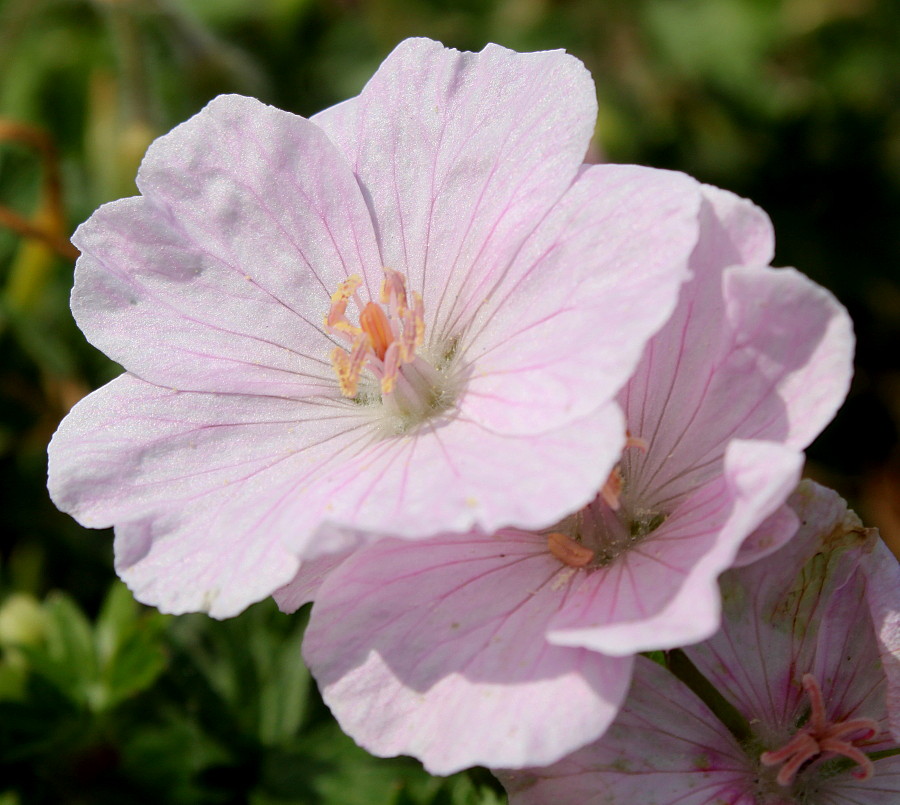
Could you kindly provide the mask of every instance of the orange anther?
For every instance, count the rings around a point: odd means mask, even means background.
[[[580,568],[587,566],[593,560],[595,555],[593,551],[560,532],[551,532],[547,537],[548,549],[553,556],[569,567]]]

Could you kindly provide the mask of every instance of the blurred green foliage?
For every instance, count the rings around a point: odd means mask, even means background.
[[[305,618],[281,616],[271,602],[255,606],[235,620],[216,624],[203,616],[172,618],[140,607],[122,584],[114,582],[93,623],[69,595],[53,592],[42,603],[22,592],[8,596],[0,612],[0,777],[10,803],[245,803],[268,805],[287,803],[321,803],[325,805],[490,805],[501,801],[493,789],[464,774],[444,781],[429,777],[412,760],[374,760],[344,736],[310,688],[310,675],[299,658]]]
[[[44,490],[46,444],[61,415],[80,397],[120,371],[86,344],[67,311],[74,256],[66,242],[73,226],[106,201],[134,193],[134,173],[147,144],[222,92],[242,92],[305,116],[356,93],[396,42],[410,35],[428,35],[456,47],[479,50],[489,40],[520,50],[563,47],[583,59],[596,77],[600,110],[595,150],[605,158],[680,169],[754,199],[772,215],[779,236],[777,264],[794,264],[833,290],[852,309],[859,335],[857,381],[845,412],[812,450],[814,473],[838,488],[889,536],[900,533],[900,460],[896,437],[900,422],[900,85],[900,5],[893,0],[229,0],[0,0],[0,473],[5,533],[0,560],[0,803],[282,803],[491,805],[504,801],[488,774],[477,771],[441,781],[428,777],[414,761],[372,759],[338,731],[299,660],[303,616],[281,617],[269,601],[224,624],[199,616],[169,618],[139,607],[112,577],[110,535],[85,531],[52,507]]]

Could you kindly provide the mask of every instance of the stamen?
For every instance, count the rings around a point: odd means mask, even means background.
[[[630,431],[626,429],[626,441],[625,448],[633,447],[641,450],[642,452],[646,453],[649,448],[649,444],[645,438],[632,436]]]
[[[407,306],[407,301],[405,285],[405,278],[401,273],[389,268],[384,268],[385,277],[382,283],[380,299],[381,303],[391,305],[399,311],[405,310]]]
[[[384,373],[381,378],[380,385],[382,395],[390,395],[394,390],[400,367],[400,348],[396,342],[392,342],[389,346],[385,354],[384,361]]]
[[[358,380],[366,361],[367,354],[371,348],[371,340],[367,334],[361,332],[355,337],[350,353],[336,346],[331,353],[331,362],[339,381],[342,395],[348,397],[354,397],[358,389]]]
[[[325,329],[348,333],[352,335],[357,335],[360,329],[350,324],[346,317],[346,309],[348,301],[356,292],[362,281],[361,276],[353,274],[339,284],[337,290],[332,294],[330,309],[325,318]]]
[[[417,293],[413,293],[413,307],[403,309],[399,315],[403,326],[403,330],[400,342],[400,356],[402,362],[407,363],[412,361],[417,348],[424,342],[424,310],[421,296]]]
[[[350,368],[350,357],[348,353],[339,347],[335,347],[332,351],[330,355],[332,366],[338,378],[342,395],[350,397],[355,396],[357,388],[357,378],[352,378]]]
[[[595,555],[593,551],[560,532],[552,532],[547,535],[548,548],[551,554],[565,565],[575,568],[585,567],[593,560]]]
[[[873,738],[879,731],[878,723],[871,719],[862,718],[841,722],[829,723],[826,716],[824,701],[820,686],[812,673],[803,675],[802,683],[810,700],[811,710],[808,722],[779,750],[761,753],[760,760],[763,765],[772,766],[784,763],[775,780],[781,787],[790,785],[798,772],[805,763],[826,752],[843,756],[858,764],[859,768],[852,772],[853,776],[863,781],[874,775],[874,764],[855,744]],[[846,740],[850,735],[856,735],[852,740]]]
[[[619,464],[612,471],[600,492],[600,496],[613,511],[618,511],[620,507],[620,500],[625,484],[625,480]],[[635,437],[631,435],[630,431],[626,430],[626,442],[623,449],[637,448],[646,453],[649,446],[647,441],[640,437]]]
[[[600,492],[601,497],[613,511],[617,511],[620,506],[620,499],[624,486],[624,478],[619,466],[615,466]]]

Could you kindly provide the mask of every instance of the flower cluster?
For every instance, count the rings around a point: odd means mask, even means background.
[[[73,311],[85,335],[127,371],[74,407],[50,443],[50,492],[58,506],[89,527],[115,526],[117,570],[139,599],[169,612],[203,611],[225,618],[272,594],[286,613],[314,600],[303,653],[339,723],[361,744],[378,755],[412,754],[439,775],[477,764],[512,770],[500,773],[521,802],[582,801],[593,786],[623,801],[649,801],[656,760],[678,781],[680,748],[661,745],[638,782],[607,778],[637,753],[644,707],[694,712],[697,730],[724,731],[670,672],[639,654],[700,644],[685,656],[728,695],[727,665],[701,661],[738,619],[748,630],[772,617],[738,581],[781,568],[823,534],[825,516],[810,502],[784,504],[800,477],[804,449],[833,416],[849,385],[853,338],[846,311],[825,291],[792,269],[773,269],[772,225],[755,205],[678,173],[622,165],[583,165],[597,114],[592,81],[579,61],[561,52],[515,53],[491,44],[480,53],[459,53],[427,40],[407,40],[388,57],[360,95],[307,120],[239,96],[222,96],[151,146],[138,173],[140,196],[107,204],[79,228]],[[870,746],[893,746],[884,707],[834,706],[833,678],[811,660],[790,681],[793,698],[755,756],[739,741],[733,753],[771,792],[808,786],[821,756],[839,755],[871,778]],[[827,545],[842,573],[844,597],[875,589],[862,558],[865,539],[850,551]],[[722,573],[727,575],[725,631],[720,632]],[[796,722],[804,701],[813,709],[804,726]],[[694,727],[674,722],[679,741]],[[762,717],[748,705],[741,724]],[[883,616],[895,606],[885,591]]]
[[[900,580],[898,563],[871,529],[864,529],[835,493],[805,481],[790,501],[802,524],[796,536],[776,553],[754,565],[726,572],[721,580],[725,605],[722,629],[708,641],[684,649],[661,665],[643,657],[637,660],[634,683],[621,712],[603,738],[547,768],[497,772],[510,792],[511,805],[582,802],[706,805],[721,803],[788,805],[792,803],[888,805],[900,801],[900,723],[896,704],[900,681],[900,637],[897,602]],[[714,685],[707,689],[697,683],[698,678]]]

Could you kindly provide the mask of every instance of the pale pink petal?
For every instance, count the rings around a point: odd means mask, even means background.
[[[729,265],[769,265],[774,258],[775,240],[772,224],[766,213],[753,203],[730,192],[710,185],[703,185],[703,194],[710,206],[717,224],[706,228],[694,259],[722,267]]]
[[[569,425],[533,438],[519,438],[491,432],[461,415],[434,423],[425,423],[417,433],[375,443],[355,458],[322,472],[308,483],[286,513],[286,544],[299,553],[311,555],[307,536],[287,527],[294,510],[300,516],[309,506],[324,508],[326,520],[338,526],[362,530],[372,538],[388,534],[415,539],[444,531],[465,532],[474,528],[488,534],[511,523],[523,528],[545,528],[591,500],[610,472],[623,443],[624,431],[621,414],[614,402]],[[321,550],[335,550],[331,544]]]
[[[800,450],[826,425],[845,395],[851,373],[853,338],[848,315],[829,293],[791,269],[739,266],[721,269],[742,257],[725,228],[727,221],[717,219],[718,209],[706,208],[701,242],[691,264],[696,276],[684,288],[676,313],[648,346],[640,366],[621,397],[630,430],[649,444],[648,452],[626,451],[622,468],[637,499],[674,499],[719,473],[725,446],[734,438],[778,441]]]
[[[724,619],[722,629],[709,640],[683,649],[695,667],[744,718],[751,737],[737,741],[696,696],[661,667],[638,657],[632,688],[619,716],[601,739],[546,769],[497,772],[511,794],[510,805],[536,805],[546,803],[640,803],[644,805],[718,805],[722,803],[822,803],[826,805],[890,805],[900,800],[900,756],[888,729],[890,671],[879,660],[892,650],[888,622],[880,617],[898,609],[897,565],[871,529],[865,529],[835,493],[804,481],[789,501],[802,525],[795,538],[765,560],[723,574]],[[864,781],[853,776],[853,767],[834,765],[835,756],[828,751],[803,766],[790,786],[776,783],[776,768],[762,765],[760,753],[784,746],[809,719],[810,700],[800,681],[810,673],[821,688],[826,722],[837,724],[855,719],[872,719],[881,725],[881,733],[857,744],[874,762],[874,774]]]
[[[360,182],[373,213],[385,265],[407,274],[411,288],[422,294],[433,331],[444,333],[485,277],[506,268],[525,239],[576,177],[594,130],[596,108],[593,82],[581,62],[563,52],[517,53],[491,43],[480,53],[460,53],[425,39],[410,39],[398,44],[357,98],[317,115],[314,120],[342,150]]]
[[[296,557],[284,550],[276,539],[247,539],[246,521],[250,514],[242,509],[245,521],[226,529],[221,527],[223,521],[232,518],[210,515],[207,510],[218,503],[219,512],[230,504],[223,494],[206,502],[206,511],[198,516],[182,519],[175,513],[115,525],[115,570],[138,600],[171,615],[202,611],[216,618],[228,618],[238,614],[251,604],[264,599],[293,576],[298,566]],[[219,526],[221,530],[211,533],[205,531],[208,526]],[[252,512],[262,521],[266,512],[256,510]]]
[[[881,540],[877,540],[871,553],[864,558],[863,563],[867,576],[866,594],[887,685],[886,693],[891,733],[900,742],[900,599],[900,566],[894,556]]]
[[[525,245],[501,280],[480,286],[476,310],[462,312],[463,318],[473,318],[472,332],[465,337],[463,355],[475,365],[466,390],[465,408],[467,415],[501,432],[528,432],[565,423],[561,416],[581,416],[612,390],[620,388],[635,368],[647,339],[671,316],[681,283],[688,277],[688,260],[697,241],[700,186],[682,174],[629,166],[604,165],[587,168]],[[634,221],[640,221],[640,232],[635,232]]]
[[[344,532],[331,533],[310,519],[293,518],[297,528],[307,531],[325,550],[330,546],[335,553],[301,563],[311,565],[310,574],[300,573],[297,555],[284,547],[285,518],[283,489],[294,485],[280,476],[267,482],[265,478],[257,479],[265,488],[257,494],[251,481],[236,489],[227,488],[207,492],[192,509],[190,499],[181,510],[175,508],[134,521],[115,524],[115,570],[140,601],[173,614],[203,611],[216,618],[234,617],[251,604],[277,592],[300,575],[307,584],[293,595],[290,602],[300,606],[313,596],[322,575],[343,557],[345,545],[360,543]]]
[[[510,805],[758,805],[752,786],[755,769],[734,738],[721,723],[689,689],[664,669],[640,656],[636,661],[632,688],[619,716],[600,741],[573,754],[547,768],[535,768],[519,772],[508,770],[494,771],[510,794]]]
[[[851,321],[846,311],[828,291],[793,269],[735,267],[724,274],[723,289],[734,340],[729,369],[736,372],[741,358],[754,367],[753,385],[747,384],[743,391],[754,403],[753,407],[746,403],[730,414],[736,420],[740,417],[739,437],[782,438],[787,445],[804,449],[833,417],[846,395],[852,374],[854,340]],[[775,405],[763,405],[764,395],[778,398],[785,409],[776,416]]]
[[[50,490],[55,503],[89,527],[105,527],[121,520],[136,520],[160,511],[184,508],[183,517],[200,508],[203,496],[225,490],[234,496],[241,487],[248,487],[247,496],[271,499],[266,484],[283,475],[293,478],[298,484],[327,469],[329,463],[368,444],[371,436],[356,412],[336,406],[331,410],[281,398],[180,392],[150,384],[126,373],[78,403],[56,433],[50,445]]]
[[[295,612],[302,606],[315,600],[316,596],[321,585],[328,576],[332,572],[352,554],[353,550],[343,552],[327,554],[314,559],[302,561],[296,575],[290,582],[273,593],[273,597],[281,611],[287,614],[291,614]]]
[[[809,637],[794,630],[794,647],[785,656],[794,662],[795,675],[808,662],[808,669],[820,682],[829,720],[842,721],[857,718],[869,718],[883,724],[884,732],[875,738],[887,739],[889,709],[886,705],[887,680],[881,666],[879,649],[866,596],[868,583],[867,572],[857,566],[848,580],[832,592],[827,581],[821,585],[823,597],[828,596],[819,613],[814,609],[809,613],[814,618]],[[818,580],[813,572],[802,573],[802,580],[807,590],[814,589]],[[797,649],[797,643],[811,643],[812,654]],[[801,700],[792,715],[806,708],[809,702]],[[844,563],[853,567],[855,556],[844,556]],[[892,591],[895,604],[900,601],[900,589]],[[791,697],[789,692],[783,697],[788,702]],[[775,698],[781,700],[781,695],[776,693]],[[785,625],[783,621],[772,626]],[[897,562],[890,554],[890,561]]]
[[[722,341],[726,327],[721,275],[725,266],[742,264],[746,254],[758,251],[744,245],[748,230],[761,240],[770,229],[769,221],[760,210],[749,202],[722,191],[710,196],[710,188],[704,188],[705,200],[699,212],[700,237],[690,261],[693,278],[682,287],[677,307],[665,326],[647,345],[643,359],[620,397],[631,433],[647,441],[647,453],[626,452],[623,466],[632,485],[648,492],[664,466],[667,476],[689,468],[695,469],[693,439],[707,437],[705,420],[700,416],[711,378],[715,377],[718,363],[717,358],[728,345]],[[726,221],[742,221],[735,234],[727,228]],[[715,466],[701,479],[717,474]],[[673,458],[678,459],[675,468],[670,467]],[[719,444],[719,458],[725,445]]]
[[[499,436],[459,419],[420,435],[382,441],[373,437],[371,422],[350,403],[322,404],[270,397],[179,392],[155,386],[126,374],[81,401],[61,425],[50,446],[50,492],[57,505],[91,528],[118,524],[117,561],[121,573],[141,600],[171,611],[187,611],[191,603],[223,617],[289,583],[297,568],[296,558],[349,549],[389,532],[420,538],[448,524],[463,532],[478,524],[486,532],[513,520],[545,526],[588,501],[610,470],[622,442],[622,416],[613,403],[569,427],[537,441]],[[253,585],[239,582],[243,565],[255,575]],[[259,572],[260,555],[271,565],[271,574]],[[222,578],[236,578],[225,596]]]
[[[563,610],[552,620],[549,638],[556,645],[582,646],[617,657],[647,650],[676,647],[706,639],[719,628],[720,610],[718,575],[731,565],[745,537],[778,507],[798,481],[803,458],[794,451],[768,443],[735,441],[727,447],[723,475],[690,494],[654,532],[604,568],[600,568],[578,578]]]
[[[352,456],[368,445],[370,438],[355,412],[336,407],[330,413],[295,401],[272,397],[174,392],[125,374],[78,403],[57,431],[49,449],[51,495],[58,506],[92,528],[117,524],[117,568],[141,600],[169,611],[207,610],[219,617],[234,614],[288,582],[297,570],[297,557],[283,546],[284,528],[267,527],[282,518],[285,496],[343,455]],[[290,513],[293,526],[313,539],[324,511],[309,504]],[[351,542],[347,535],[321,534],[321,543],[337,550]]]
[[[805,481],[789,500],[802,523],[799,531],[784,547],[761,562],[728,572],[723,578],[725,619],[723,630],[704,643],[685,649],[694,663],[719,689],[736,691],[740,699],[733,702],[744,715],[783,728],[782,738],[794,730],[797,714],[806,704],[800,678],[807,672],[814,673],[828,699],[832,699],[834,679],[850,680],[856,667],[870,672],[874,666],[874,639],[862,590],[836,606],[830,605],[836,591],[849,582],[859,562],[859,548],[872,538],[836,493]],[[826,646],[839,644],[861,659],[857,667],[840,650],[828,651]],[[856,641],[856,648],[850,651],[848,637]],[[848,605],[854,600],[852,618]],[[867,652],[871,653],[870,662],[863,659]]]
[[[900,800],[900,757],[892,756],[875,761],[875,775],[867,781],[856,780],[851,774],[843,774],[822,785],[816,792],[816,805],[896,805]]]
[[[151,144],[137,180],[144,196],[107,204],[79,228],[73,240],[83,252],[77,264],[72,304],[78,324],[94,345],[144,379],[185,390],[273,394],[283,396],[338,395],[328,355],[334,340],[323,332],[323,320],[338,282],[353,273],[364,275],[377,294],[383,271],[371,219],[355,179],[337,150],[314,124],[246,97],[222,95],[191,119]]]
[[[758,561],[775,552],[791,538],[796,534],[800,523],[798,517],[790,507],[785,504],[780,507],[756,528],[751,535],[744,540],[732,566],[739,567]]]
[[[628,687],[632,658],[614,659],[581,649],[552,647],[544,639],[547,622],[564,596],[567,571],[547,551],[545,537],[507,532],[491,537],[440,537],[413,543],[385,540],[355,553],[328,576],[319,591],[304,642],[304,655],[319,684],[322,695],[347,733],[376,755],[413,754],[434,774],[447,774],[472,765],[489,764],[511,767],[549,763],[600,735],[614,717]]]

